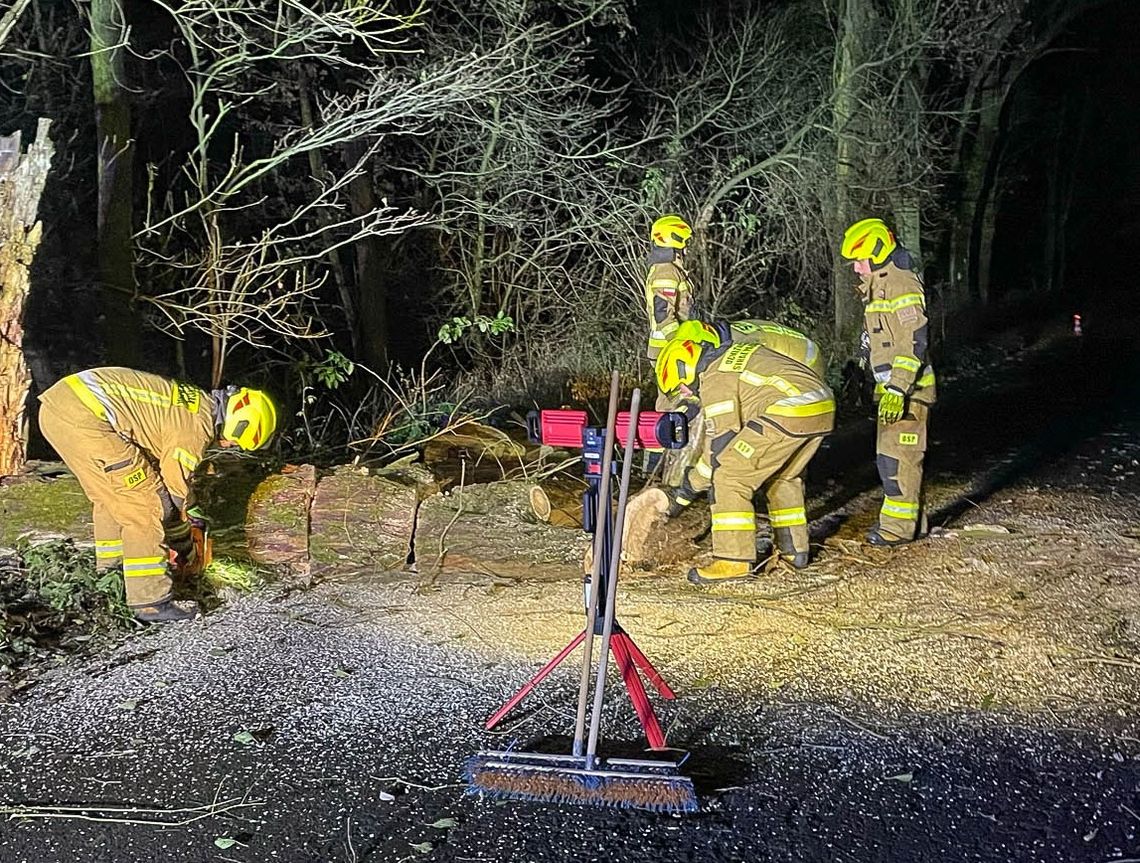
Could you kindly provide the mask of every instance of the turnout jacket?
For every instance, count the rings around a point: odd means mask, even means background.
[[[881,397],[886,386],[890,385],[916,401],[929,405],[936,400],[935,374],[927,358],[929,341],[924,289],[920,276],[915,272],[913,260],[908,252],[900,247],[883,264],[861,279],[860,292],[864,302],[864,331],[861,343],[861,357],[868,362],[875,378],[875,400]]]
[[[835,404],[832,392],[817,375],[805,366],[759,344],[734,344],[713,352],[698,376],[698,394],[706,428],[705,451],[701,461],[715,467],[713,456],[723,448],[734,434],[748,427],[763,434],[773,433],[796,437],[808,437],[829,433],[834,427]]]
[[[743,344],[760,344],[807,367],[822,378],[825,364],[817,345],[802,332],[773,321],[758,319],[744,319],[730,322],[718,321],[713,324],[721,337],[721,345],[729,342]]]
[[[663,347],[671,340],[679,325],[692,316],[693,302],[692,288],[684,269],[678,260],[654,263],[650,267],[645,284],[645,297],[650,327],[646,356],[654,361]]]
[[[188,497],[190,479],[216,434],[215,400],[212,394],[191,385],[152,374],[119,367],[93,368],[67,376],[47,390],[40,399],[47,404],[55,400],[63,389],[71,390],[86,409],[118,435],[141,449],[158,468],[161,478],[176,507],[181,508]]]

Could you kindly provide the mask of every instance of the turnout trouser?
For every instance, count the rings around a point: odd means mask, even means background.
[[[141,449],[118,435],[108,423],[97,417],[70,392],[65,390],[53,393],[50,399],[43,401],[40,412],[40,427],[45,437],[74,474],[93,506],[97,566],[104,569],[122,562],[127,603],[136,607],[153,605],[170,598],[171,584],[167,569],[167,551],[164,545],[164,515],[170,507],[158,470]]]
[[[711,492],[712,532],[713,554],[719,558],[748,561],[756,560],[756,518],[752,500],[755,492],[761,489],[765,492],[773,535],[778,548],[787,553],[806,552],[810,549],[804,499],[802,474],[821,444],[824,436],[796,437],[786,435],[769,426],[750,426],[717,442]]]
[[[927,448],[927,430],[929,406],[910,400],[903,420],[890,424],[879,422],[877,430],[877,465],[884,492],[884,498],[880,512],[879,530],[890,539],[913,540],[922,517],[922,480],[924,455]]]

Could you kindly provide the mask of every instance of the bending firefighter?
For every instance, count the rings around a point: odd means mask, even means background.
[[[826,370],[826,364],[816,343],[803,333],[773,321],[758,319],[744,319],[730,322],[721,320],[705,323],[699,320],[690,320],[680,325],[675,337],[708,343],[717,348],[731,343],[742,344],[760,344],[805,366],[822,378]]]
[[[936,398],[935,374],[928,360],[928,330],[923,283],[916,270],[917,265],[908,251],[899,245],[883,220],[872,218],[859,221],[846,230],[841,249],[842,257],[851,260],[861,280],[859,290],[864,302],[864,330],[861,343],[860,363],[871,368],[875,381],[874,398],[878,405],[877,466],[885,493],[878,523],[866,536],[872,545],[889,546],[904,544],[926,533],[921,491],[924,454],[926,450],[928,413]]]
[[[805,366],[759,344],[714,344],[676,338],[663,349],[656,362],[657,383],[663,392],[696,399],[704,418],[705,442],[701,463],[687,470],[682,487],[671,494],[670,514],[675,514],[685,499],[708,489],[712,516],[713,564],[690,570],[689,581],[705,583],[750,577],[756,558],[756,518],[752,500],[756,490],[765,491],[775,543],[783,557],[799,569],[809,564],[809,537],[801,476],[826,435],[834,428],[835,403],[832,393],[819,377]]]
[[[182,515],[188,503],[190,479],[207,446],[217,440],[221,446],[255,450],[266,444],[276,428],[276,408],[263,392],[244,388],[204,391],[190,385],[126,368],[96,368],[67,376],[41,395],[40,426],[44,435],[73,472],[93,505],[97,567],[103,571],[122,564],[127,602],[137,618],[150,623],[189,619],[197,613],[172,603],[168,550],[184,563],[193,553],[189,524]]]
[[[725,348],[731,344],[759,344],[807,367],[822,379],[825,373],[825,364],[822,354],[815,343],[801,332],[772,321],[757,319],[747,319],[730,322],[721,320],[708,323],[693,319],[682,323],[677,331],[677,339],[690,340],[717,348]],[[693,404],[686,411],[690,420],[689,443],[680,453],[682,457],[678,467],[668,470],[663,478],[666,485],[683,485],[684,470],[689,467],[695,467],[707,478],[711,468],[700,458],[703,451],[704,437],[703,426],[700,421],[699,406]],[[673,508],[686,506],[692,502],[692,495],[683,491],[672,496]]]

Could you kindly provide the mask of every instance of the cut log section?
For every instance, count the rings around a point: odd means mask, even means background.
[[[309,550],[313,576],[348,575],[371,576],[406,570],[411,550],[419,494],[416,486],[403,484],[384,477],[371,475],[366,469],[344,467],[319,480],[311,509]]]
[[[590,537],[579,529],[557,527],[541,521],[532,510],[531,485],[523,482],[501,482],[453,488],[448,493],[429,498],[421,505],[416,526],[415,557],[417,570],[424,575],[455,574],[483,574],[491,580],[543,581],[580,577],[580,559]]]
[[[263,480],[252,493],[247,509],[246,528],[249,555],[255,561],[269,565],[284,565],[297,574],[309,575],[309,515],[316,488],[316,470],[311,464],[288,468]]]

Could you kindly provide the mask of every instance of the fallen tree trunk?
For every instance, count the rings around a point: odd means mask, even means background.
[[[21,472],[27,457],[27,423],[25,411],[31,380],[23,350],[24,314],[29,287],[29,270],[42,235],[42,225],[37,219],[37,211],[53,153],[53,147],[48,135],[50,120],[40,118],[35,140],[24,154],[20,151],[20,133],[0,139],[0,477]]]

